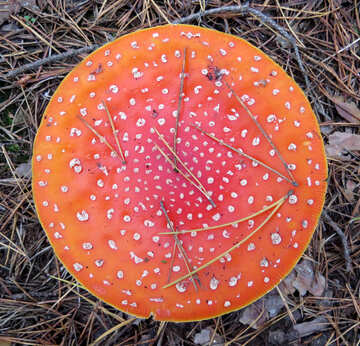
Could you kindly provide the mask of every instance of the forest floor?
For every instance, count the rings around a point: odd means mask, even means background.
[[[0,345],[178,345],[360,345],[360,135],[360,3],[356,0],[308,0],[250,0],[248,6],[257,11],[248,11],[241,0],[170,0],[67,0],[13,0],[9,6],[0,0],[0,308]],[[70,70],[97,46],[139,29],[170,23],[176,21],[211,28],[244,38],[270,56],[292,76],[304,91],[317,115],[328,156],[329,174],[325,208],[312,240],[301,261],[287,279],[265,297],[245,309],[209,320],[189,323],[163,323],[152,320],[135,319],[109,306],[79,287],[57,259],[38,221],[31,192],[31,167],[32,145],[43,112],[57,86]],[[208,12],[225,6],[233,6],[222,11]],[[37,61],[36,66],[26,66]]]

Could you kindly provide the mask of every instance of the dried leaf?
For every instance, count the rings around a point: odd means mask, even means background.
[[[293,294],[295,291],[296,290],[294,286],[293,285],[294,280],[295,282],[296,277],[296,273],[294,270],[290,272],[287,277],[280,282],[279,287],[283,294],[286,295]]]
[[[349,122],[352,123],[360,123],[360,110],[354,102],[350,102],[348,101],[346,102],[343,96],[339,95],[340,96],[334,96],[332,99],[339,114],[341,116]]]
[[[263,297],[245,308],[241,311],[241,316],[239,320],[239,321],[244,324],[251,325],[253,329],[257,329],[261,327],[268,319],[268,314],[266,310],[265,309],[265,305],[264,303],[265,297]],[[255,323],[253,322],[256,321]]]
[[[28,163],[23,163],[18,165],[15,170],[15,172],[18,177],[25,178],[30,178],[32,174],[32,169],[31,162],[26,162]]]
[[[319,317],[309,322],[305,322],[298,324],[294,325],[293,328],[298,334],[298,337],[303,337],[325,330],[328,326],[329,324],[326,318],[322,317]]]
[[[293,286],[298,290],[301,296],[304,296],[308,291],[312,294],[316,296],[321,296],[325,289],[326,281],[324,277],[319,273],[314,274],[313,266],[312,262],[306,260],[302,260],[295,268],[297,275],[296,279],[293,283]]]
[[[196,333],[194,337],[194,342],[195,344],[204,345],[208,343],[209,343],[211,336],[211,332],[209,328],[205,328],[207,329],[202,329],[200,333]]]
[[[345,198],[349,201],[347,202],[352,202],[354,199],[354,191],[357,186],[357,184],[352,180],[350,179],[346,181],[346,184],[344,192]]]
[[[195,344],[204,345],[208,345],[212,338],[213,338],[213,341],[211,345],[222,346],[224,345],[224,338],[218,334],[216,333],[214,337],[213,337],[214,329],[210,327],[209,327],[205,329],[202,329],[200,333],[196,333],[194,337],[194,342]]]
[[[334,158],[342,160],[348,160],[352,157],[345,155],[347,151],[360,151],[360,135],[342,132],[335,132],[329,136],[329,143],[326,147],[326,151],[328,156]]]

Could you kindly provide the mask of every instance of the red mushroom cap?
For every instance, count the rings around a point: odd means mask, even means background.
[[[57,255],[72,275],[96,296],[123,311],[141,317],[153,315],[156,320],[191,321],[214,317],[240,308],[256,300],[277,285],[291,270],[307,247],[316,226],[323,206],[326,189],[327,167],[322,140],[314,113],[300,88],[277,64],[262,52],[240,38],[204,28],[187,25],[168,25],[135,32],[106,45],[85,58],[64,80],[56,91],[45,112],[34,144],[33,167],[33,193],[40,221]]]

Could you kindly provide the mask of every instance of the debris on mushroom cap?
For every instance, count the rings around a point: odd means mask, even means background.
[[[260,297],[280,282],[297,262],[310,241],[323,206],[326,187],[327,168],[322,141],[315,116],[303,93],[293,80],[265,54],[240,38],[211,30],[187,25],[169,25],[135,32],[106,45],[87,57],[62,82],[45,111],[34,145],[33,166],[33,192],[39,218],[57,255],[67,268],[89,291],[110,304],[133,315],[171,321],[201,320],[239,309]],[[177,120],[178,126],[177,137],[173,139]]]

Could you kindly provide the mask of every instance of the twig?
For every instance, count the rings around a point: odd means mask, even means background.
[[[273,168],[251,156],[237,149],[214,136],[199,127],[195,125],[191,125],[194,127],[204,134],[220,144],[223,145],[233,151],[264,167],[268,169],[293,185],[293,182],[288,178]]]
[[[322,214],[328,223],[334,230],[337,233],[341,240],[343,247],[344,251],[344,255],[346,266],[346,270],[347,272],[351,272],[353,268],[352,266],[352,262],[350,254],[350,251],[348,246],[346,237],[343,232],[340,228],[331,218],[324,209]]]
[[[239,247],[248,240],[256,234],[273,216],[279,209],[290,195],[289,194],[293,192],[292,191],[282,198],[281,202],[277,205],[260,225],[253,231],[240,241],[224,252],[214,258],[203,265],[199,267],[190,273],[181,277],[174,281],[162,287],[164,288],[168,288],[189,277],[204,269],[228,254]]]
[[[119,151],[119,153],[122,159],[122,163],[125,164],[126,164],[126,161],[122,150],[120,145],[119,141],[114,124],[113,120],[106,104],[103,100],[102,102],[105,108],[107,115],[109,119],[113,134],[114,137]]]
[[[164,214],[168,224],[174,236],[175,242],[184,260],[184,262],[189,273],[191,277],[191,280],[193,284],[196,291],[198,290],[198,288],[194,279],[191,273],[189,257],[187,255],[179,239],[177,234],[176,234],[170,219],[164,205],[163,201],[160,201],[160,206]]]
[[[218,8],[198,12],[183,18],[176,20],[171,23],[177,24],[189,22],[195,19],[199,19],[204,16],[229,13],[238,13],[242,15],[245,15],[249,13],[258,18],[264,23],[268,24],[274,28],[284,37],[290,42],[294,50],[296,59],[299,67],[304,77],[306,86],[309,91],[311,90],[308,76],[303,64],[296,42],[295,38],[288,33],[284,28],[277,24],[274,20],[267,16],[262,13],[262,12],[250,7],[248,1],[242,5],[226,6]]]
[[[19,74],[32,69],[35,69],[43,65],[75,56],[76,55],[89,52],[94,50],[100,46],[96,44],[78,49],[71,49],[66,52],[59,54],[47,57],[47,58],[40,59],[32,63],[27,64],[22,66],[7,73],[4,77],[7,78],[12,78]]]
[[[269,136],[261,125],[257,120],[250,110],[242,100],[237,94],[234,89],[230,86],[228,82],[224,81],[226,85],[235,97],[236,99],[245,110],[258,128],[259,130],[266,139],[271,146],[275,151],[277,155],[283,164],[288,174],[291,179],[291,182],[293,186],[298,186],[297,182],[296,182],[294,177],[289,169],[287,164],[286,162],[277,148]]]
[[[182,71],[181,72],[180,87],[179,91],[178,104],[176,118],[173,148],[174,152],[177,153],[177,138],[178,132],[179,120],[182,102],[183,96],[184,80],[184,76],[186,60],[186,56],[187,48],[185,47],[183,51]],[[177,159],[175,155],[174,159],[175,169],[177,172]]]

